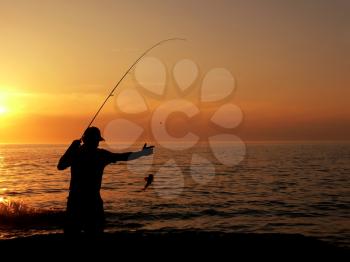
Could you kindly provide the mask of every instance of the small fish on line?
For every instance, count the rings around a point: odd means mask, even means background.
[[[142,190],[145,191],[152,183],[154,179],[154,175],[153,174],[149,174],[151,175],[147,175],[149,176],[144,178],[144,179],[146,182],[146,184]]]

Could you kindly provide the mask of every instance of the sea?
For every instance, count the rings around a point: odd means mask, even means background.
[[[251,142],[245,144],[244,156],[236,162],[222,161],[208,144],[199,144],[186,149],[165,148],[161,145],[154,148],[154,155],[134,160],[109,165],[105,169],[101,193],[106,214],[106,232],[147,230],[155,232],[178,230],[218,232],[302,234],[326,241],[336,245],[350,247],[350,143],[298,142]],[[68,145],[0,145],[0,239],[9,239],[42,234],[61,233],[63,225],[67,198],[69,190],[70,170],[58,171],[56,167],[59,159],[66,150]],[[230,158],[230,148],[224,143],[215,149]],[[144,191],[145,179],[150,174],[154,175],[154,182]],[[119,152],[116,147],[103,144],[102,147],[113,152]],[[137,151],[143,145],[134,145],[129,151]]]

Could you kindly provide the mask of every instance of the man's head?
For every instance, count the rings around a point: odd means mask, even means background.
[[[100,130],[96,127],[90,127],[86,129],[82,138],[83,143],[88,146],[97,148],[99,144],[100,141],[104,141],[104,139],[102,138]]]

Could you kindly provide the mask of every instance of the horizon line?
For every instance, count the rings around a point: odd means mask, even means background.
[[[282,143],[290,143],[288,144],[296,143],[350,143],[350,139],[348,140],[245,140],[247,141],[243,140],[242,141],[247,144],[262,143],[269,143],[273,144]],[[39,143],[33,142],[35,143],[30,143],[26,142],[20,143],[12,142],[14,143],[4,143],[0,142],[0,145],[68,145],[72,142],[66,143],[62,142],[54,143],[43,142]],[[160,142],[172,143],[176,144],[191,143],[191,141],[176,142],[172,141],[162,141]],[[143,142],[139,141],[141,142],[133,143],[131,146],[135,145],[139,143],[141,144],[146,142],[149,144],[155,142],[153,141],[147,141]],[[214,142],[217,143],[230,142],[230,140],[223,140],[221,141]],[[109,143],[112,144],[126,144],[130,142],[119,142],[117,143]],[[199,141],[201,142],[197,142],[197,144],[205,143],[209,141]],[[102,145],[106,145],[108,143],[104,142],[103,141]]]

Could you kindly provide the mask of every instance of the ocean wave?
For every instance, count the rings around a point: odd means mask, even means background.
[[[246,209],[228,210],[225,211],[217,209],[212,208],[208,209],[199,209],[195,211],[185,211],[176,210],[172,211],[168,210],[161,210],[130,212],[116,212],[108,210],[105,214],[108,227],[117,224],[121,224],[125,225],[130,224],[130,227],[140,227],[145,223],[154,221],[189,220],[205,217],[232,218],[242,216],[253,216],[255,217],[273,215],[265,210]],[[29,206],[22,202],[17,202],[5,201],[0,203],[0,228],[7,227],[23,228],[24,227],[62,227],[64,223],[65,211],[64,209],[41,209],[29,207]],[[304,217],[311,214],[277,211],[275,215],[280,215],[298,217]],[[136,226],[132,225],[134,223],[138,224]]]
[[[3,200],[5,201],[0,202],[0,228],[16,228],[43,227],[41,228],[48,227],[56,226],[58,227],[63,225],[64,219],[64,210],[53,210],[39,209],[33,208],[28,206],[22,202],[9,201]]]
[[[65,210],[61,209],[43,209],[33,208],[27,205],[23,202],[9,201],[0,202],[0,228],[52,228],[63,227],[65,218]],[[198,217],[209,216],[229,217],[233,215],[230,213],[213,209],[206,209],[204,210],[200,210],[196,212],[172,212],[168,211],[162,212],[111,212],[109,211],[105,212],[107,223],[107,227],[119,224],[129,228],[138,228],[143,226],[147,221],[168,220],[179,220],[177,219],[186,220]]]

